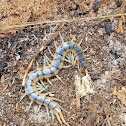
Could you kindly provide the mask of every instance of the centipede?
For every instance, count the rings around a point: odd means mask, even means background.
[[[64,43],[62,36],[60,36],[62,41],[62,44],[56,47],[56,50],[54,56],[50,50],[49,48],[49,52],[50,52],[53,57],[53,58],[52,62],[46,55],[45,61],[47,65],[45,65],[41,68],[42,67],[38,67],[34,70],[29,73],[28,74],[26,79],[22,84],[25,88],[25,94],[21,97],[20,102],[26,95],[30,98],[31,102],[29,106],[29,109],[34,101],[35,102],[39,105],[39,107],[38,112],[42,105],[44,106],[52,112],[57,118],[61,126],[64,124],[68,126],[70,125],[65,121],[65,120],[62,113],[63,109],[65,111],[58,103],[57,101],[61,101],[58,99],[50,96],[51,92],[43,92],[49,87],[45,86],[45,85],[42,80],[45,79],[52,85],[51,81],[49,79],[54,76],[55,76],[61,81],[62,81],[58,74],[60,71],[60,70],[64,68],[64,62],[68,62],[70,63],[74,61],[75,61],[75,57],[78,59],[80,67],[84,70],[88,67],[88,63],[84,55],[84,51],[81,48],[80,44],[81,42],[77,44],[74,41],[74,37],[71,41],[65,42]],[[53,115],[52,118],[54,118]],[[50,64],[49,62],[50,60]]]

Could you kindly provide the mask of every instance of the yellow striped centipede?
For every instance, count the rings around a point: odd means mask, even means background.
[[[63,116],[62,113],[60,105],[55,101],[58,99],[51,97],[49,97],[49,93],[42,93],[46,88],[42,81],[40,80],[44,79],[48,79],[47,80],[53,76],[56,76],[63,67],[63,63],[65,59],[65,58],[69,52],[71,52],[76,56],[78,57],[81,67],[85,70],[86,69],[88,65],[83,55],[83,51],[81,49],[80,45],[73,42],[73,38],[70,42],[64,42],[56,49],[56,53],[55,54],[52,63],[47,66],[42,67],[44,68],[37,68],[33,71],[29,73],[27,78],[23,84],[22,84],[25,88],[25,94],[21,99],[21,101],[24,97],[24,96],[28,95],[29,97],[32,101],[31,104],[34,101],[40,105],[40,106],[43,105],[50,109],[56,116],[60,124],[62,125],[62,123],[66,124],[68,126],[70,125],[68,124],[67,124]],[[63,42],[63,39],[62,40]]]

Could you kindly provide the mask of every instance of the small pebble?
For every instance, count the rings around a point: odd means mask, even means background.
[[[97,12],[99,8],[100,3],[99,0],[95,0],[95,2],[93,8],[94,12]]]
[[[105,25],[105,27],[106,33],[110,35],[113,31],[112,26],[110,22],[107,22]]]

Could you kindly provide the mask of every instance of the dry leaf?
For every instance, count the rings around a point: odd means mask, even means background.
[[[121,16],[121,18],[119,20],[118,27],[116,31],[118,34],[123,34],[124,33],[123,24],[125,21],[125,16]]]
[[[116,97],[122,102],[120,103],[126,106],[126,87],[122,87],[122,89],[118,91],[117,90],[115,86],[113,94],[114,95],[118,96]]]
[[[1,78],[1,83],[4,83],[5,77],[3,74]]]
[[[78,95],[79,93],[81,97],[84,96],[88,95],[90,93],[94,93],[94,88],[92,87],[92,83],[93,83],[90,76],[89,75],[86,69],[86,76],[85,76],[81,78],[80,78],[77,73],[75,76],[75,83]],[[82,78],[82,83],[81,81]]]

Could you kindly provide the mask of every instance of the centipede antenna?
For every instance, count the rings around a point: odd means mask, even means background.
[[[40,79],[41,84],[45,87],[46,87],[43,81],[41,80]]]
[[[51,53],[50,47],[48,47],[49,53],[50,53],[53,58],[54,56],[52,52]]]
[[[36,112],[37,113],[38,113],[41,107],[41,106],[40,104]]]
[[[62,42],[63,45],[64,43],[64,41],[62,36],[59,31],[60,38]]]
[[[50,112],[52,116],[52,121],[54,124],[55,117],[53,111],[50,111]]]
[[[74,35],[71,41],[72,42],[73,42],[76,36],[77,35]]]
[[[56,49],[58,47],[55,41],[54,40],[54,45]]]
[[[33,103],[33,101],[31,101],[29,105],[28,110],[30,110],[31,106]]]
[[[46,108],[48,120],[49,122],[49,108],[47,106]]]
[[[52,82],[48,79],[47,78],[48,83],[52,86],[53,86]]]
[[[63,83],[62,79],[57,75],[55,76]]]
[[[39,65],[37,61],[36,62],[37,70],[39,67]]]
[[[23,99],[27,94],[26,93],[21,97],[19,102],[21,102]]]

